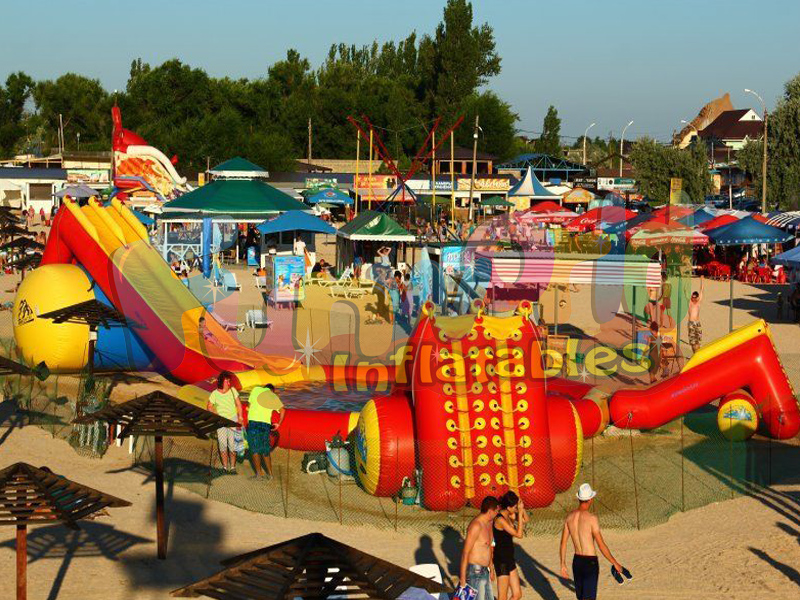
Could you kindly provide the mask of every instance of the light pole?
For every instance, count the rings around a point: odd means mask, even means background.
[[[758,99],[762,106],[763,112],[763,126],[764,130],[763,137],[763,150],[762,173],[762,206],[761,208],[762,214],[766,214],[767,176],[767,145],[768,141],[767,137],[768,127],[767,121],[768,117],[767,109],[765,103],[760,95],[749,89],[745,89],[744,92],[754,95]]]
[[[632,125],[634,121],[632,120],[623,128],[620,143],[620,162],[619,175],[621,179],[623,172],[623,142],[625,133],[628,127]]]
[[[584,134],[583,141],[583,163],[585,167],[587,161],[587,157],[586,142],[589,130],[597,124],[593,121],[586,129]]]
[[[471,224],[473,221],[473,194],[476,171],[477,153],[477,148],[479,133],[482,130],[479,125],[479,115],[476,115],[475,120],[473,136],[473,147],[472,170],[470,181],[469,196],[468,200],[469,204],[469,208],[468,219]]]

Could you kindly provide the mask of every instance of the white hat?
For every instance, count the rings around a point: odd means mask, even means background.
[[[587,483],[583,483],[580,487],[576,495],[579,501],[584,502],[588,501],[592,499],[596,496],[596,491],[592,489],[591,485]]]

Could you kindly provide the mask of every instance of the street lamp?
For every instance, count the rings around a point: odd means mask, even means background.
[[[584,134],[583,141],[583,162],[584,166],[586,165],[587,159],[586,141],[588,133],[589,130],[597,124],[593,121],[586,129]]]
[[[623,128],[620,143],[620,162],[619,175],[621,179],[623,172],[623,143],[625,132],[629,126],[630,127],[633,123],[633,119]]]
[[[477,148],[479,133],[483,131],[479,124],[479,115],[476,115],[475,120],[473,136],[473,147],[472,168],[472,172],[470,180],[469,197],[468,199],[469,205],[468,219],[471,224],[473,221],[474,211],[473,194],[476,171],[477,153]]]
[[[766,214],[767,176],[767,134],[768,130],[767,123],[768,115],[766,106],[761,96],[752,90],[748,89],[744,89],[744,92],[754,95],[758,99],[762,106],[763,112],[763,126],[764,130],[763,137],[763,149],[762,172],[762,205],[761,210],[763,214]]]

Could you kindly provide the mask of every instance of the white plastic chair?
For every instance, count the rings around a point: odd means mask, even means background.
[[[226,291],[237,291],[241,289],[241,285],[237,282],[235,274],[229,271],[225,271],[222,278],[223,284],[223,289]]]
[[[258,309],[255,309],[246,311],[245,322],[248,327],[255,328],[268,328],[274,323],[267,318],[265,311]]]

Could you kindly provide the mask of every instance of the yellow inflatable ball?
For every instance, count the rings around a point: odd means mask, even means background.
[[[719,429],[723,436],[729,440],[739,442],[749,439],[757,431],[759,419],[757,411],[753,403],[744,398],[736,398],[730,400],[724,401],[720,404],[717,415],[717,421]]]
[[[41,319],[39,315],[94,298],[89,279],[80,267],[68,264],[42,265],[28,274],[20,285],[13,303],[12,312],[14,338],[23,360],[29,365],[36,365],[43,361],[52,372],[78,372],[87,364],[89,335],[88,325],[70,323],[56,324],[51,319]]]

